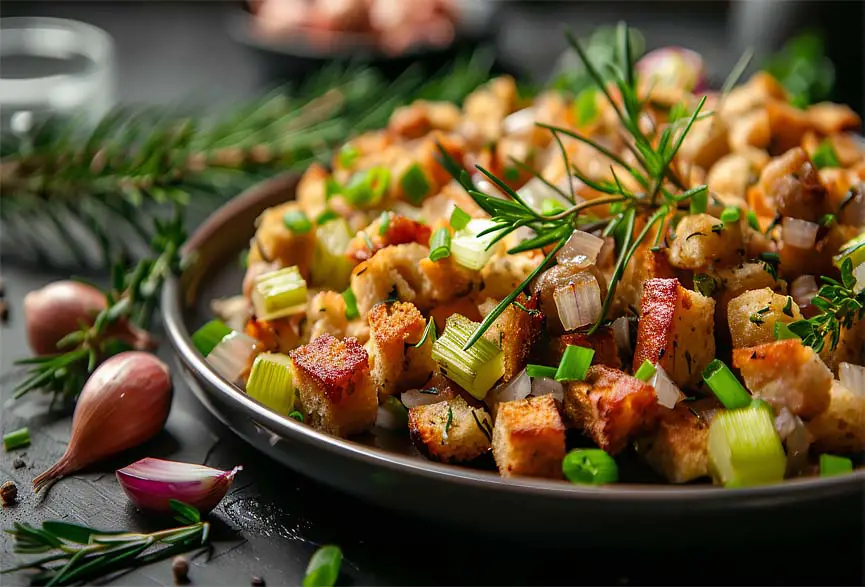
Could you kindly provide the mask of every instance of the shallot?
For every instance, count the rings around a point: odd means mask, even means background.
[[[71,437],[65,453],[52,467],[33,480],[34,490],[38,491],[56,479],[74,472],[105,458],[143,443],[162,430],[169,413],[172,396],[171,378],[168,366],[151,354],[137,351],[119,353],[108,359],[95,370],[86,383],[79,397],[73,417]]]
[[[201,465],[159,459],[147,457],[116,471],[116,476],[122,488],[129,498],[139,509],[156,513],[171,514],[171,500],[177,500],[197,508],[203,514],[209,512],[220,502],[227,492],[238,472],[242,470],[241,466],[225,471]]]

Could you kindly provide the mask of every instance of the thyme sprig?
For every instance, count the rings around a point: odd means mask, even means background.
[[[25,570],[38,571],[32,578],[32,584],[54,586],[74,584],[94,579],[109,573],[152,563],[205,545],[208,539],[210,523],[201,520],[199,512],[193,507],[175,500],[171,500],[171,507],[177,519],[183,526],[146,534],[122,531],[105,531],[82,525],[60,521],[45,521],[39,529],[27,523],[15,523],[13,529],[5,531],[15,538],[14,549],[16,553],[29,555],[52,553],[18,566],[2,570],[3,574]]]
[[[630,260],[655,225],[660,223],[654,241],[658,245],[667,217],[688,208],[693,197],[705,198],[707,189],[705,185],[690,187],[676,164],[676,157],[693,124],[708,115],[702,112],[706,98],[701,98],[691,115],[646,133],[640,127],[650,96],[641,99],[634,70],[635,56],[631,49],[629,28],[622,22],[617,31],[617,63],[594,64],[577,39],[568,32],[567,37],[589,76],[614,111],[626,134],[626,146],[637,163],[631,164],[604,145],[573,130],[545,124],[537,124],[550,132],[560,151],[570,186],[567,192],[553,185],[537,172],[529,169],[541,182],[550,187],[568,203],[568,207],[561,210],[538,211],[504,181],[483,167],[476,166],[508,199],[504,199],[483,193],[472,184],[467,173],[440,147],[442,164],[491,218],[493,225],[478,236],[495,235],[488,246],[493,246],[515,231],[526,227],[535,232],[533,236],[509,248],[508,254],[549,248],[545,258],[519,286],[490,312],[467,341],[465,349],[473,345],[540,272],[548,266],[576,229],[598,231],[605,236],[618,233],[618,256],[599,318],[589,329],[589,334],[598,329],[605,321],[618,285]],[[612,180],[596,180],[588,176],[570,161],[562,136],[586,144],[611,161]],[[603,195],[595,199],[583,200],[576,197],[570,177],[574,177]],[[630,175],[638,188],[627,188],[617,173],[617,166]],[[590,209],[611,204],[611,214],[605,217],[588,215]],[[611,87],[617,90],[620,102],[614,98]],[[637,231],[639,219],[645,219],[645,224]]]
[[[818,353],[822,351],[828,341],[830,350],[834,350],[839,344],[842,328],[847,329],[851,328],[856,320],[862,319],[865,314],[865,290],[857,292],[852,260],[848,257],[841,264],[841,281],[825,276],[820,276],[824,284],[810,303],[822,311],[821,313],[807,319],[789,323],[789,329],[802,339],[803,344],[811,347]]]
[[[129,271],[122,263],[116,264],[112,273],[111,287],[105,291],[106,306],[95,318],[92,325],[82,325],[80,329],[72,332],[58,342],[59,354],[22,359],[15,364],[28,366],[27,376],[14,390],[14,398],[19,398],[38,388],[53,394],[52,403],[58,399],[75,399],[81,391],[87,378],[100,363],[111,356],[132,348],[150,346],[152,342],[148,331],[164,280],[172,273],[178,271],[181,259],[180,248],[186,238],[183,217],[178,209],[174,218],[166,221],[155,219],[155,233],[151,245],[155,256],[143,259]]]

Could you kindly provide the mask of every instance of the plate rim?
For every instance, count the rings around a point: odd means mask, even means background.
[[[168,338],[182,364],[212,392],[218,393],[227,404],[238,409],[271,432],[296,442],[311,444],[341,457],[359,459],[369,465],[382,467],[397,472],[483,489],[563,499],[579,499],[604,503],[611,502],[634,501],[693,507],[724,506],[734,503],[737,507],[756,506],[769,501],[773,503],[803,501],[816,497],[824,498],[850,494],[865,488],[865,469],[859,469],[850,474],[828,477],[807,477],[761,486],[731,489],[708,485],[690,485],[619,483],[605,486],[579,485],[565,481],[522,477],[502,477],[496,473],[424,460],[365,445],[318,431],[289,417],[279,415],[245,394],[212,370],[194,346],[184,320],[184,294],[178,276],[172,275],[166,279],[161,297],[162,316]],[[284,173],[257,183],[229,200],[208,216],[189,238],[183,250],[186,257],[211,237],[240,210],[257,205],[275,190],[285,191],[286,184],[296,185],[298,173]],[[242,435],[238,435],[249,443],[255,445]],[[292,188],[288,201],[294,197]]]

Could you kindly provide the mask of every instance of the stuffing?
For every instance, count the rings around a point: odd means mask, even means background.
[[[680,269],[699,270],[714,265],[720,266],[737,264],[741,261],[745,251],[742,229],[740,223],[724,223],[719,219],[707,214],[697,214],[684,217],[676,227],[676,237],[672,242],[668,253],[670,264]]]
[[[821,181],[816,169],[802,148],[796,147],[769,162],[763,170],[757,188],[749,191],[749,203],[758,215],[773,217],[777,214],[813,222],[817,222],[827,211],[826,206],[826,190]]]
[[[424,345],[418,348],[414,346],[423,336],[427,321],[416,307],[409,302],[379,303],[371,309],[368,316],[370,331],[369,342],[367,346],[372,379],[382,400],[389,395],[411,388],[417,388],[430,378],[437,368],[431,356],[432,338],[428,338]]]
[[[673,410],[661,409],[656,430],[652,434],[639,438],[636,445],[638,453],[651,468],[671,483],[684,483],[709,476],[708,455],[708,441],[709,421],[681,402]]]
[[[595,353],[592,360],[592,365],[603,365],[613,368],[622,369],[622,362],[612,328],[603,326],[590,335],[585,333],[572,333],[551,337],[546,360],[550,364],[558,364],[567,346],[572,345],[594,349]]]
[[[323,334],[329,334],[338,338],[345,336],[348,323],[346,316],[346,303],[341,294],[331,291],[323,291],[315,294],[310,301],[308,307],[306,325],[309,329],[309,341],[314,340]]]
[[[346,255],[355,262],[361,262],[370,258],[378,251],[388,246],[415,242],[424,245],[428,245],[431,234],[430,227],[401,215],[391,212],[387,212],[387,224],[382,232],[382,226],[385,221],[379,216],[368,226],[356,234],[350,241]]]
[[[250,319],[246,324],[245,333],[261,343],[261,352],[276,352],[285,354],[298,346],[303,340],[303,323],[305,316],[300,314],[289,316],[269,321]]]
[[[484,337],[492,342],[503,351],[504,370],[503,380],[508,380],[520,372],[525,366],[536,340],[540,337],[543,323],[539,315],[529,313],[534,311],[534,306],[524,294],[519,295],[516,302],[528,308],[529,312],[524,311],[513,304],[507,307],[484,334]],[[484,317],[498,304],[492,300],[488,300],[479,307],[480,314]]]
[[[657,278],[671,278],[675,276],[674,271],[670,264],[665,251],[653,251],[646,247],[642,247],[637,249],[631,262],[627,265],[616,290],[616,294],[613,304],[613,314],[623,314],[627,312],[636,313],[639,308],[643,293],[644,284],[647,280]]]
[[[828,408],[805,425],[813,438],[813,449],[820,452],[859,454],[865,452],[865,396],[847,388],[838,381],[834,379],[830,391],[830,398]]]
[[[290,202],[265,210],[256,221],[257,229],[255,235],[251,241],[247,265],[251,268],[262,261],[266,263],[276,262],[281,267],[297,266],[304,279],[309,279],[315,244],[313,230],[302,234],[296,234],[286,227],[283,217],[287,212],[300,210],[300,204],[296,202]]]
[[[461,114],[459,107],[449,102],[437,102],[418,100],[408,105],[402,106],[394,110],[388,125],[388,131],[402,138],[409,139],[419,138],[434,130],[453,130],[460,124]]]
[[[556,401],[551,394],[503,403],[498,406],[492,437],[492,448],[495,461],[501,475],[505,477],[520,476],[555,478],[562,478],[562,464],[565,454],[565,430]]]
[[[749,290],[732,299],[728,305],[728,320],[732,342],[734,348],[749,347],[776,341],[774,331],[776,322],[788,323],[802,319],[802,315],[798,306],[790,296],[780,295],[767,288]]]
[[[448,400],[409,409],[409,431],[412,441],[417,449],[430,459],[441,462],[457,463],[470,461],[490,451],[493,426],[489,413],[483,408],[470,406],[460,395]]]

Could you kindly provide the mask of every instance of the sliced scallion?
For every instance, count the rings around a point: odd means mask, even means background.
[[[648,360],[644,360],[634,375],[635,378],[645,382],[647,382],[652,379],[657,371],[656,367]]]
[[[582,484],[610,484],[618,481],[618,468],[614,459],[607,453],[600,449],[574,449],[567,454],[562,463],[563,472],[566,478],[573,483]]]
[[[340,217],[334,210],[327,209],[316,218],[316,224],[320,226],[325,224]]]
[[[343,556],[339,547],[332,545],[327,545],[319,548],[313,555],[308,564],[305,575],[302,582],[302,587],[331,587],[335,585],[339,575]]]
[[[822,141],[813,154],[811,158],[814,165],[818,170],[831,167],[841,167],[840,162],[836,152],[831,142],[827,139]]]
[[[338,161],[340,166],[346,168],[351,167],[360,154],[359,150],[351,144],[346,144],[339,150]]]
[[[377,166],[362,172],[355,173],[341,192],[351,204],[360,207],[373,206],[379,203],[390,185],[390,171],[387,167]]]
[[[853,465],[851,459],[825,453],[820,455],[819,460],[819,468],[820,476],[832,476],[853,472]]]
[[[526,367],[526,373],[531,378],[547,378],[554,379],[557,371],[557,367],[552,367],[534,364],[528,364]]]
[[[24,427],[4,435],[3,438],[4,449],[8,451],[29,446],[31,441],[28,427]]]
[[[304,312],[307,299],[307,286],[296,265],[260,275],[256,278],[252,290],[252,302],[256,317],[260,320],[272,320],[293,314]]]
[[[219,320],[211,320],[198,329],[192,336],[192,341],[197,350],[206,357],[223,338],[233,330]]]
[[[456,232],[451,239],[451,253],[456,263],[469,269],[480,270],[493,255],[492,244],[495,234],[487,234],[483,236],[477,236],[482,232],[496,225],[492,221],[483,219],[473,219],[463,229]]]
[[[360,316],[356,298],[350,286],[345,290],[341,294],[346,304],[345,316],[347,320],[352,320]]]
[[[386,211],[383,211],[379,218],[380,225],[379,223],[378,234],[381,236],[386,236],[390,227],[390,212]]]
[[[760,227],[757,215],[753,210],[749,210],[746,214],[746,218],[749,226],[756,231],[760,231]]]
[[[294,234],[306,234],[311,230],[313,225],[304,212],[300,210],[288,210],[283,217],[283,221],[286,227]]]
[[[291,370],[291,359],[286,355],[275,353],[262,353],[256,357],[246,385],[247,394],[272,410],[283,415],[288,415],[294,407],[296,391]]]
[[[580,381],[585,380],[586,375],[590,366],[595,353],[594,349],[573,345],[568,345],[565,350],[555,375],[555,381]]]
[[[289,417],[298,421],[302,423],[306,420],[305,419],[303,415],[300,411],[296,410],[293,411],[289,413]]]
[[[461,230],[465,228],[471,220],[471,216],[459,207],[455,207],[451,215],[450,220],[450,225],[456,230]]]
[[[439,365],[443,375],[454,381],[475,397],[482,400],[495,383],[504,373],[503,353],[497,346],[485,338],[481,338],[467,350],[462,350],[476,329],[478,324],[459,314],[454,314],[447,318],[445,330],[433,344],[432,357]]]
[[[565,210],[559,201],[551,198],[545,198],[541,204],[541,214],[547,216],[555,215]]]
[[[774,420],[770,411],[758,406],[750,406],[742,408],[719,411],[711,421],[708,439],[708,453],[710,468],[715,479],[726,487],[740,487],[782,481],[786,468],[786,456],[779,436],[774,426]]]
[[[751,396],[727,366],[721,361],[715,358],[703,371],[703,379],[723,405],[728,409],[744,408],[751,403]]]
[[[424,198],[428,196],[431,189],[431,185],[427,176],[418,163],[414,163],[403,172],[399,180],[402,190],[408,201],[416,205],[421,203]]]
[[[741,214],[741,210],[737,207],[726,207],[722,212],[720,218],[723,222],[728,223],[736,222],[740,220]]]
[[[439,228],[433,234],[430,240],[429,248],[430,248],[429,258],[433,261],[437,261],[450,256],[451,250],[451,239],[450,232],[445,228]]]

